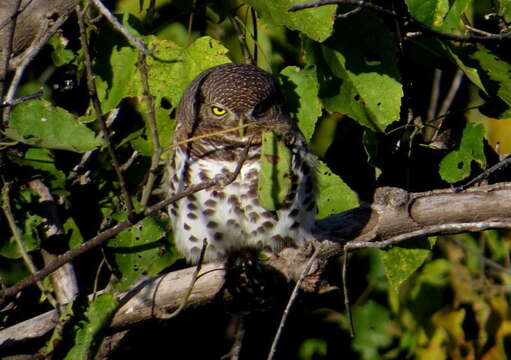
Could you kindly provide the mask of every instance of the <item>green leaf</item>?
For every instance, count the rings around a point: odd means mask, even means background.
[[[20,206],[26,211],[20,216],[16,216],[16,220],[21,231],[22,241],[25,251],[29,252],[39,248],[39,244],[37,231],[37,227],[45,221],[41,216],[32,213],[27,208],[31,204],[22,203]],[[14,235],[10,235],[8,239],[4,239],[0,243],[0,255],[10,259],[18,259],[22,257],[17,243],[15,239]]]
[[[440,28],[441,31],[447,32],[451,33],[458,29],[464,29],[464,28],[461,16],[465,13],[469,6],[472,2],[472,0],[455,0],[451,5],[449,10],[443,21],[443,23]]]
[[[444,306],[452,290],[448,287],[453,269],[452,263],[445,259],[437,259],[425,264],[413,284],[413,288],[410,292],[410,303],[409,307],[414,317],[419,324],[426,321],[429,321],[432,313]]]
[[[297,30],[302,32],[314,40],[321,42],[325,40],[331,35],[335,18],[336,6],[334,5],[321,7],[293,12],[288,11],[291,6],[307,2],[303,0],[247,0],[248,4],[256,10],[261,20],[266,23],[272,25],[283,25],[292,30]]]
[[[81,245],[84,241],[85,240],[78,226],[72,217],[68,217],[63,226],[64,231],[68,237],[69,239],[69,248],[72,249]]]
[[[323,56],[331,71],[337,79],[330,82],[329,95],[322,98],[325,108],[331,112],[339,112],[349,116],[361,124],[375,131],[382,131],[390,124],[399,119],[401,102],[403,91],[397,64],[397,50],[393,35],[382,21],[370,13],[356,14],[338,21],[334,36],[323,45]]]
[[[107,113],[118,106],[122,99],[132,95],[131,86],[135,76],[138,82],[140,77],[134,75],[138,71],[136,67],[137,56],[137,52],[134,48],[127,46],[115,46],[111,51],[111,53],[108,64],[102,64],[104,69],[100,67],[97,71],[96,81],[98,92],[98,96],[101,102],[103,112]]]
[[[71,63],[75,58],[75,54],[70,50],[66,49],[68,41],[63,35],[57,34],[50,38],[49,43],[53,48],[53,51],[51,55],[54,65],[58,67],[64,65]]]
[[[504,19],[507,23],[511,22],[511,2],[508,0],[497,0],[497,2],[499,6],[499,13]]]
[[[440,27],[443,23],[444,18],[448,12],[449,8],[449,0],[405,0],[407,6],[410,13],[416,20],[425,25],[432,27]]]
[[[470,80],[490,97],[498,96],[508,107],[511,106],[511,64],[503,60],[485,48],[474,46],[457,46],[451,45],[445,48],[453,58],[456,63]]]
[[[7,259],[0,256],[0,279],[4,285],[9,286],[15,284],[23,279],[31,274],[29,270],[22,259]]]
[[[6,130],[6,135],[15,140],[34,146],[55,149],[68,150],[78,152],[85,152],[93,149],[104,144],[102,140],[97,138],[94,132],[82,124],[70,113],[63,108],[57,107],[46,101],[42,100],[31,100],[16,106],[13,111],[9,126]]]
[[[406,280],[418,269],[431,254],[431,242],[426,239],[418,239],[399,246],[395,246],[384,250],[380,250],[379,254],[382,262],[390,285],[395,292],[399,292],[399,289],[402,283]]]
[[[148,48],[152,49],[154,56],[146,58],[148,73],[149,91],[154,98],[156,122],[161,146],[166,146],[170,144],[173,130],[175,126],[175,120],[169,118],[173,108],[177,107],[182,94],[187,86],[198,74],[207,69],[230,61],[226,54],[228,50],[217,41],[209,37],[201,37],[188,46],[180,46],[168,40],[159,39],[154,36],[148,36],[145,42]],[[133,97],[139,99],[136,103],[138,110],[147,122],[147,111],[146,103],[141,101],[144,92],[140,73],[137,67],[138,51],[119,40],[114,45],[106,46],[103,52],[111,53],[108,57],[104,55],[103,62],[99,61],[97,81],[98,92],[102,105],[103,111],[107,112],[118,106],[123,99]],[[141,132],[139,137],[131,140],[131,145],[145,156],[152,156],[152,144]],[[172,106],[163,106],[165,102]]]
[[[286,100],[286,104],[289,111],[293,116],[297,122],[298,126],[308,142],[310,141],[316,125],[316,122],[322,111],[322,106],[318,97],[319,85],[317,75],[317,71],[315,66],[311,66],[301,70],[298,67],[290,66],[281,71],[283,82],[283,90]]]
[[[132,227],[116,235],[108,244],[108,250],[112,252],[120,279],[117,287],[121,290],[125,290],[135,281],[143,275],[152,275],[157,273],[164,268],[169,266],[180,257],[175,249],[171,248],[169,243],[166,242],[166,233],[164,225],[158,220],[152,217],[147,217]],[[125,213],[118,215],[117,220],[125,219],[126,215]]]
[[[371,300],[365,304],[353,307],[352,316],[355,336],[352,342],[353,349],[359,353],[364,360],[380,359],[378,349],[391,345],[393,337],[389,332],[390,320],[390,314],[388,309]]]
[[[58,345],[65,341],[63,330],[65,326],[72,318],[74,314],[73,306],[74,304],[74,300],[69,303],[65,304],[61,304],[58,311],[59,315],[54,329],[49,340],[46,343],[45,347],[40,350],[39,353],[44,356],[50,358],[52,354],[57,350]]]
[[[442,160],[440,164],[439,173],[443,180],[449,183],[454,183],[462,180],[466,178],[470,175],[470,165],[472,161],[472,157],[467,153],[459,150],[455,150],[446,155]]]
[[[316,202],[318,207],[318,213],[316,217],[320,219],[339,212],[346,211],[359,205],[356,193],[351,190],[343,181],[340,177],[334,174],[324,162],[318,161],[316,169],[317,179],[317,185],[319,192]]]
[[[464,13],[471,2],[471,0],[456,0],[452,1],[446,0],[405,0],[411,15],[418,21],[423,24],[440,31],[451,32],[459,28],[461,24],[461,15]]]
[[[154,50],[154,57],[147,58],[149,70],[149,86],[152,94],[158,99],[167,97],[173,106],[177,107],[182,94],[191,81],[199,74],[205,70],[214,66],[230,62],[229,58],[226,55],[228,51],[219,41],[207,36],[199,38],[187,47],[182,47],[168,40],[161,40],[151,36],[146,39],[147,46]],[[132,80],[130,92],[131,96],[140,96],[143,92],[140,77],[137,71],[137,75],[131,77]]]
[[[262,132],[262,141],[260,163],[261,168],[258,181],[258,198],[261,205],[268,210],[272,211],[277,210],[284,201],[291,187],[291,153],[284,142],[280,139],[278,135],[271,131]]]
[[[312,338],[308,338],[310,339],[306,339],[300,347],[299,354],[299,359],[303,360],[307,360],[314,359],[321,356],[325,357],[327,354],[327,344],[326,340],[322,339]]]
[[[85,319],[79,322],[75,334],[74,345],[67,354],[65,360],[84,360],[93,358],[99,344],[100,337],[99,336],[101,331],[108,326],[119,304],[115,296],[109,293],[105,293],[97,297],[94,301],[90,303],[85,315]]]
[[[471,165],[472,161],[476,161],[480,166],[484,168],[486,164],[486,159],[484,154],[483,139],[485,130],[483,124],[477,124],[467,123],[467,124],[463,132],[460,148],[451,152],[444,157],[440,163],[439,172],[442,179],[450,183],[454,183],[462,180],[469,176],[471,171]]]
[[[65,187],[66,176],[62,171],[58,170],[55,164],[54,154],[50,150],[42,148],[29,148],[25,153],[23,158],[19,158],[11,154],[10,155],[10,160],[20,165],[29,166],[33,168],[44,172],[51,176],[48,177],[50,186],[53,190],[64,189]]]

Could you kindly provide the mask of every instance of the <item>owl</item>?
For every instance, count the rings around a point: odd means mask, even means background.
[[[316,210],[314,186],[314,157],[308,150],[303,136],[286,112],[282,96],[277,83],[270,74],[252,65],[236,64],[224,64],[209,69],[197,76],[185,91],[177,110],[177,125],[174,137],[174,149],[167,163],[164,190],[168,196],[172,196],[194,185],[214,179],[218,174],[229,175],[235,171],[244,152],[248,153],[235,180],[224,186],[219,185],[196,192],[171,204],[168,209],[176,245],[190,263],[198,263],[205,239],[207,243],[203,262],[224,260],[229,254],[246,248],[276,252],[286,247],[296,247],[305,245],[313,227]],[[291,184],[285,198],[276,210],[269,210],[261,205],[258,195],[258,180],[260,176],[262,133],[269,128],[280,135],[290,153]]]

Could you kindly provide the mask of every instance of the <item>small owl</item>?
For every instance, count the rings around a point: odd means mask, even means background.
[[[167,163],[164,187],[168,197],[181,192],[190,186],[211,180],[218,174],[229,174],[234,172],[242,155],[248,147],[248,154],[235,181],[225,186],[218,186],[205,189],[183,198],[168,207],[176,245],[190,263],[198,263],[205,238],[208,243],[204,258],[205,262],[223,260],[232,252],[246,248],[278,252],[284,247],[304,245],[313,226],[316,212],[313,171],[315,158],[307,149],[304,138],[286,112],[278,85],[270,74],[252,65],[234,64],[224,64],[204,71],[187,88],[180,102],[177,112],[178,122],[174,137],[175,148]],[[278,209],[271,211],[262,206],[258,197],[258,182],[260,171],[262,132],[269,128],[281,136],[291,154],[291,187]],[[242,125],[246,127],[225,133],[225,131]],[[182,142],[196,137],[194,141]]]

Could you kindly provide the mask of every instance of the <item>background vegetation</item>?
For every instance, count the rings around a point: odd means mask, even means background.
[[[183,90],[200,71],[225,62],[253,63],[275,75],[281,84],[291,113],[322,163],[320,173],[319,218],[335,214],[371,200],[376,187],[393,186],[412,191],[427,191],[464,183],[511,152],[511,63],[510,42],[511,3],[507,0],[399,0],[366,2],[358,7],[348,2],[289,13],[290,6],[304,1],[280,0],[216,1],[144,1],[120,0],[104,2],[126,29],[143,42],[151,54],[144,55],[89,4],[70,17],[26,69],[14,98],[30,95],[42,88],[42,94],[13,106],[4,106],[0,153],[3,211],[0,215],[0,276],[4,288],[15,284],[59,254],[75,248],[109,228],[132,218],[141,221],[73,260],[79,295],[65,324],[51,339],[8,350],[12,354],[23,352],[58,358],[86,358],[96,351],[117,302],[112,293],[129,288],[140,277],[187,266],[172,244],[167,215],[162,212],[144,218],[141,213],[159,200],[157,189],[175,125],[175,110]],[[277,358],[323,359],[330,358],[504,359],[511,353],[510,256],[511,238],[506,230],[490,230],[482,232],[440,236],[410,241],[386,250],[364,249],[351,254],[348,279],[355,336],[351,339],[341,291],[303,295],[295,304],[278,347]],[[126,331],[107,357],[146,356],[148,349],[168,358],[184,352],[188,358],[217,358],[228,353],[232,342],[230,309],[219,301],[185,311],[172,321],[151,321]],[[28,287],[4,303],[2,326],[7,327],[55,307],[59,299],[47,277],[36,286]],[[283,309],[279,300],[274,307],[247,315],[241,358],[261,358],[267,355]],[[340,261],[334,260],[329,272],[340,284]],[[107,292],[89,305],[85,296],[104,288]],[[504,170],[489,179],[503,182],[509,174]],[[108,125],[110,138],[102,137]],[[15,80],[11,71],[6,85]],[[283,292],[283,305],[290,292]]]

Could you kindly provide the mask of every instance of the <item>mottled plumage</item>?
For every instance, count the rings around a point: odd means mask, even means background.
[[[197,192],[170,205],[169,209],[175,242],[178,248],[190,262],[195,263],[199,260],[204,238],[208,243],[204,261],[224,260],[230,252],[247,247],[277,251],[285,247],[303,245],[313,225],[316,212],[313,181],[313,168],[314,158],[308,151],[303,137],[285,112],[282,96],[272,76],[252,65],[224,64],[205,71],[192,82],[183,95],[177,113],[178,124],[173,142],[178,143],[189,138],[213,133],[244,124],[251,124],[243,129],[202,138],[176,146],[167,164],[165,189],[168,197],[180,192],[189,186],[213,179],[216,175],[234,172],[242,153],[251,139],[249,153],[236,180],[224,187],[217,186]],[[285,200],[277,211],[268,211],[260,205],[257,195],[257,187],[260,165],[261,130],[269,127],[281,135],[292,154],[292,185]]]

